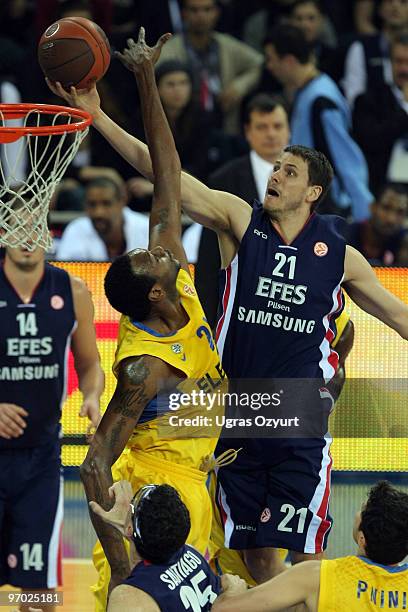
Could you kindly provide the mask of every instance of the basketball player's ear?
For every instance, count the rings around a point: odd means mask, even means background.
[[[148,295],[148,299],[153,303],[157,303],[162,300],[165,294],[163,287],[159,284],[155,283],[151,289]]]
[[[366,542],[364,534],[360,529],[357,533],[357,544],[358,546],[361,550],[365,550]]]
[[[128,523],[125,527],[125,532],[124,534],[126,538],[131,539],[133,538],[133,527],[131,523]]]
[[[320,196],[322,192],[322,187],[318,185],[314,185],[309,188],[309,195],[307,199],[310,202],[316,202]]]

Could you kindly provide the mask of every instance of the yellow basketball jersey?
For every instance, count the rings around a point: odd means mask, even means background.
[[[127,446],[134,450],[153,452],[156,457],[199,469],[205,458],[213,453],[221,429],[223,409],[222,395],[226,388],[226,378],[222,369],[217,349],[191,278],[186,271],[180,269],[176,283],[183,307],[190,319],[184,327],[169,335],[162,335],[138,322],[132,321],[126,316],[121,316],[118,342],[113,369],[115,376],[119,363],[124,359],[132,356],[149,355],[159,358],[186,375],[186,379],[181,382],[170,396],[173,403],[164,405],[162,399],[153,400],[145,409]],[[188,403],[188,397],[194,398]],[[183,404],[179,403],[183,396]]]
[[[408,564],[392,567],[383,566],[375,563],[363,557],[350,556],[332,560],[323,560],[321,564],[320,581],[320,590],[318,612],[338,612],[342,611],[353,612],[385,610],[408,610]]]

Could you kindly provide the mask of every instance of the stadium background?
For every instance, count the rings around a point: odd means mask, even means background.
[[[384,476],[408,490],[408,362],[405,342],[395,333],[348,301],[346,306],[355,325],[355,342],[346,367],[349,384],[344,390],[336,409],[331,431],[335,438],[332,448],[333,462],[333,487],[331,508],[335,526],[329,542],[328,556],[332,557],[350,553],[353,548],[351,537],[351,527],[355,511],[364,499],[369,484]],[[69,380],[62,421],[64,436],[62,455],[66,478],[65,489],[65,512],[63,538],[63,556],[70,558],[89,558],[95,538],[94,532],[88,517],[85,498],[78,476],[78,468],[86,453],[87,448],[84,439],[87,421],[78,417],[81,398],[71,355],[69,361]],[[111,371],[115,349],[119,315],[109,306],[103,291],[103,279],[109,264],[95,263],[56,263],[61,267],[85,280],[92,294],[95,307],[95,323],[98,345],[106,378],[106,385],[100,406],[104,410],[114,390],[115,380]],[[377,268],[376,273],[385,287],[404,300],[408,300],[408,269]]]

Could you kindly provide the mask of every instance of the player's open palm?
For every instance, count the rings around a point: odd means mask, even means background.
[[[77,89],[72,86],[69,92],[62,86],[60,82],[53,82],[46,78],[46,81],[48,86],[54,94],[62,98],[67,102],[70,107],[79,108],[88,112],[94,116],[100,111],[100,98],[95,83],[88,89]]]
[[[149,47],[145,41],[145,30],[142,26],[140,29],[137,43],[135,43],[133,39],[127,39],[127,46],[122,53],[116,51],[115,56],[119,58],[127,69],[136,73],[144,63],[150,63],[154,65],[159,59],[162,47],[171,37],[170,32],[161,36],[154,47]]]
[[[7,439],[18,438],[23,434],[26,427],[26,422],[24,417],[28,417],[28,412],[20,406],[14,404],[4,403],[0,403],[0,437]]]

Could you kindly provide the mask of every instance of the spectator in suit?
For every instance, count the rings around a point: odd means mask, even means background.
[[[147,248],[148,241],[149,221],[145,215],[133,211],[125,206],[124,193],[124,186],[106,177],[100,177],[92,180],[86,185],[85,200],[85,209],[87,216],[78,218],[68,224],[57,247],[57,259],[65,261],[109,261],[126,252],[136,248]]]
[[[408,266],[408,229],[403,226],[408,212],[408,191],[405,185],[394,183],[388,183],[380,191],[376,200],[371,207],[371,215],[367,221],[354,223],[349,226],[347,235],[348,243],[360,251],[372,265],[383,266]]]
[[[273,165],[282,150],[288,143],[290,134],[288,116],[283,104],[267,94],[261,93],[252,98],[247,104],[243,118],[244,124],[244,133],[250,149],[247,154],[226,164],[210,176],[209,183],[211,188],[230,192],[251,203],[254,198],[262,201],[264,197],[268,178],[273,169]]]
[[[163,48],[158,64],[171,59],[176,59],[188,64],[194,77],[193,90],[204,110],[216,113],[218,108],[223,115],[222,124],[226,131],[233,134],[239,132],[239,104],[242,99],[256,84],[259,78],[263,59],[261,54],[232,36],[214,31],[219,14],[216,0],[183,0],[182,15],[186,33],[173,36]]]
[[[381,85],[392,81],[392,77],[390,61],[390,46],[394,38],[408,30],[408,0],[380,0],[378,7],[378,15],[382,23],[380,31],[376,33],[366,35],[351,44],[345,59],[344,77],[342,83],[345,96],[352,107],[356,98],[361,94],[366,92],[367,88]]]
[[[282,25],[273,29],[265,41],[265,48],[267,67],[294,97],[290,120],[291,143],[315,148],[325,154],[332,164],[335,174],[329,198],[325,199],[325,208],[319,212],[335,212],[344,216],[351,214],[356,221],[368,218],[369,206],[374,199],[368,188],[368,168],[361,150],[350,134],[351,128],[351,114],[347,103],[334,81],[327,75],[320,72],[316,66],[312,49],[301,30],[291,25]],[[331,199],[331,211],[327,206]]]
[[[354,134],[365,155],[368,162],[371,188],[376,192],[386,180],[408,183],[408,34],[404,34],[394,40],[391,49],[391,60],[393,79],[391,84],[384,83],[370,88],[367,92],[356,99],[353,115]]]
[[[210,176],[209,184],[211,188],[232,193],[251,203],[256,198],[262,201],[264,197],[267,183],[275,161],[289,140],[289,126],[287,113],[281,102],[266,94],[257,94],[246,106],[244,116],[244,126],[245,136],[250,148],[249,153],[224,165]],[[218,273],[221,264],[217,236],[213,231],[194,223],[183,235],[183,244],[190,262],[196,263],[195,284],[208,320],[213,328],[216,320],[218,303]]]

